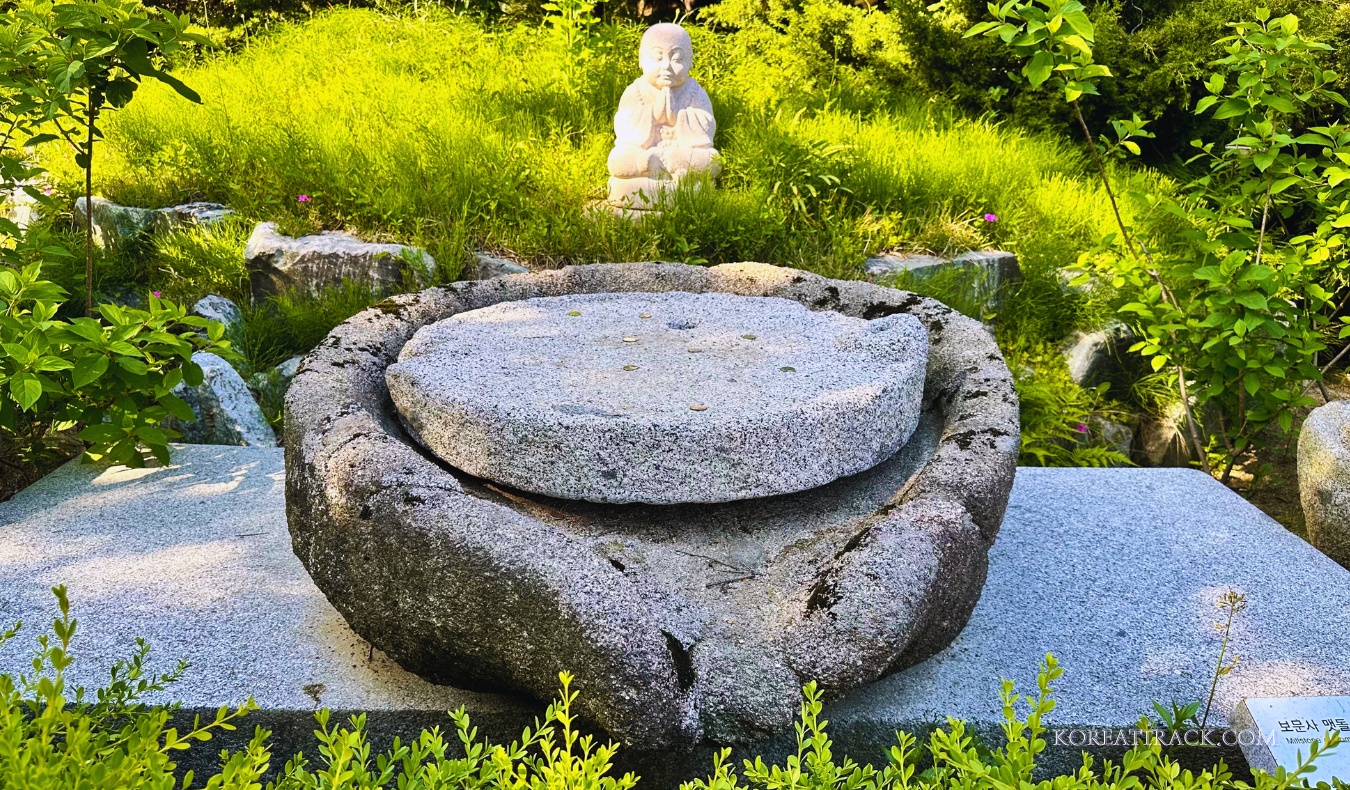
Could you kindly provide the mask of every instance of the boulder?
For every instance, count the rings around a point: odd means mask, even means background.
[[[1192,454],[1192,445],[1185,429],[1186,417],[1184,407],[1178,402],[1161,415],[1144,413],[1141,418],[1132,456],[1139,465],[1151,467],[1189,467]]]
[[[574,673],[578,716],[622,741],[666,749],[705,742],[744,743],[791,731],[802,684],[814,679],[833,697],[918,663],[946,647],[965,625],[985,583],[987,558],[1007,506],[1018,454],[1018,403],[1010,372],[986,328],[932,299],[863,282],[831,280],[800,271],[758,264],[703,266],[645,263],[590,265],[452,285],[394,297],[345,321],[309,354],[286,397],[286,504],[293,549],[324,594],[355,631],[411,672],[462,688],[495,688],[550,698],[562,669]],[[927,331],[930,345],[919,428],[896,454],[869,470],[803,492],[710,504],[604,504],[547,497],[485,480],[433,459],[408,436],[390,396],[385,373],[420,328],[472,311],[539,297],[616,293],[717,293],[782,299],[868,321],[912,315]]]
[[[529,269],[524,266],[502,258],[490,256],[481,252],[475,253],[473,263],[466,267],[461,279],[468,280],[481,280],[510,275],[528,273]]]
[[[279,403],[299,370],[303,359],[299,356],[294,356],[268,370],[256,373],[249,377],[248,382],[249,387],[258,394],[260,403]]]
[[[197,417],[193,422],[185,423],[172,418],[165,424],[181,432],[185,443],[271,447],[276,447],[276,436],[242,378],[225,359],[207,352],[193,354],[193,359],[202,369],[204,378],[201,385],[194,387],[181,384],[173,391],[190,405]]]
[[[226,326],[227,332],[238,326],[242,319],[241,309],[233,301],[218,295],[212,294],[204,297],[195,303],[192,308],[192,314],[203,318],[221,323]]]
[[[1015,254],[1002,251],[971,251],[950,259],[921,254],[887,253],[869,258],[864,262],[864,273],[870,281],[887,284],[901,278],[910,282],[921,282],[932,278],[945,276],[952,272],[963,272],[970,277],[971,299],[980,304],[987,304],[996,299],[1001,288],[1021,278],[1019,263]]]
[[[362,284],[383,292],[396,290],[409,280],[413,283],[426,284],[434,270],[434,261],[429,254],[417,248],[396,244],[366,242],[347,232],[333,231],[302,237],[287,237],[278,232],[275,223],[267,222],[258,225],[249,239],[244,252],[254,300],[291,290],[313,296],[346,280]]]
[[[1061,349],[1067,365],[1071,379],[1081,387],[1090,387],[1119,378],[1123,371],[1124,361],[1123,357],[1133,340],[1133,334],[1129,327],[1120,322],[1112,321],[1103,329],[1091,332],[1076,332],[1067,339]]]
[[[412,435],[441,459],[471,474],[538,494],[599,502],[719,502],[803,491],[867,469],[892,456],[909,438],[919,421],[928,348],[926,329],[912,316],[894,316],[868,321],[828,311],[814,312],[796,301],[720,294],[619,294],[561,296],[510,302],[458,315],[420,329],[385,373],[389,391]]]
[[[1306,520],[1308,540],[1317,548],[1343,565],[1350,567],[1350,401],[1332,401],[1311,411],[1302,426],[1299,439],[1297,465],[1301,500]]]
[[[221,204],[208,202],[193,202],[156,210],[154,214],[152,231],[160,232],[186,226],[210,226],[218,223],[235,212]]]
[[[154,222],[154,210],[119,205],[100,197],[93,197],[92,202],[92,220],[94,241],[97,246],[107,248],[131,242],[139,238],[148,231]],[[84,228],[86,213],[86,198],[82,196],[76,199],[74,207],[74,215],[77,228]]]
[[[1100,437],[1108,448],[1119,453],[1129,460],[1131,456],[1135,435],[1134,429],[1127,425],[1111,421],[1099,416],[1094,416],[1088,419],[1088,425],[1092,433]]]
[[[220,204],[197,202],[157,209],[123,206],[100,197],[92,197],[94,241],[97,245],[104,248],[134,242],[147,233],[164,232],[185,226],[214,224],[234,212]],[[74,214],[77,227],[82,228],[85,220],[86,199],[82,196],[75,200]]]
[[[298,372],[303,361],[303,357],[298,355],[289,358],[273,368],[275,375],[287,385],[294,379]]]

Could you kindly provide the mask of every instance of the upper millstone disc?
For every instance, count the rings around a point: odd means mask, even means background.
[[[514,301],[463,313],[420,329],[385,373],[390,394],[414,436],[441,459],[471,474],[527,491],[562,498],[607,502],[685,503],[730,501],[805,490],[864,470],[889,457],[907,441],[919,420],[928,350],[926,330],[913,316],[897,315],[871,321],[809,310],[794,300],[677,292],[576,295]]]

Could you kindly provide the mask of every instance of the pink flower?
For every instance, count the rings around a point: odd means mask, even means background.
[[[44,195],[48,196],[52,195],[54,190],[50,186],[42,190]]]
[[[985,222],[993,223],[998,221],[998,216],[993,213],[987,213],[982,216]]]
[[[297,201],[301,203],[307,203],[311,202],[311,198],[306,194],[302,194],[297,197]]]
[[[153,291],[151,295],[155,298],[161,298],[161,292],[157,291]]]
[[[1077,432],[1082,433],[1086,433],[1088,429],[1084,423],[1079,423],[1076,428]]]

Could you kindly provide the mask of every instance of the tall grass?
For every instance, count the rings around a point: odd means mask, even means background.
[[[637,28],[606,26],[591,55],[567,76],[561,67],[571,56],[546,31],[526,26],[491,28],[434,9],[413,17],[350,9],[327,12],[180,74],[203,95],[203,105],[191,105],[154,85],[146,86],[132,105],[109,119],[98,189],[114,200],[147,206],[201,197],[226,202],[248,217],[278,219],[291,232],[337,226],[426,246],[453,274],[471,246],[507,250],[548,263],[659,258],[700,261],[758,260],[805,268],[836,276],[858,276],[865,255],[886,248],[923,248],[944,251],[994,245],[1017,250],[1032,275],[1066,264],[1108,225],[1103,200],[1076,152],[1054,138],[1029,136],[987,121],[954,117],[928,102],[906,99],[862,72],[840,65],[818,80],[783,66],[783,55],[733,34],[697,30],[695,71],[715,101],[726,171],[719,191],[689,196],[655,221],[635,223],[592,211],[588,205],[604,196],[611,118],[623,87],[636,76]],[[808,200],[793,199],[832,179],[839,183]],[[54,160],[53,167],[67,178],[75,173]]]

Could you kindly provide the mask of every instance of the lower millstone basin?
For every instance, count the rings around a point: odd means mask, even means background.
[[[410,434],[444,462],[473,475],[522,490],[565,499],[661,504],[723,502],[803,491],[870,468],[894,454],[908,440],[920,418],[928,352],[927,331],[914,316],[896,315],[870,320],[811,310],[793,300],[712,293],[597,293],[527,299],[465,312],[419,329],[385,373],[389,391]]]

